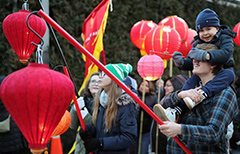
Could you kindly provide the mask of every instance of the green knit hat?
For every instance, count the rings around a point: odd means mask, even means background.
[[[129,64],[124,64],[120,63],[118,64],[110,64],[106,65],[106,68],[113,74],[121,81],[123,81],[123,79],[125,79],[128,75],[128,73],[132,72],[132,66]]]

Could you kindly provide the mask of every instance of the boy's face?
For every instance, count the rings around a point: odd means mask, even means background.
[[[216,27],[210,26],[212,27],[203,27],[199,32],[199,36],[201,40],[205,42],[209,42],[213,39],[215,34],[218,32],[219,28],[220,27]]]

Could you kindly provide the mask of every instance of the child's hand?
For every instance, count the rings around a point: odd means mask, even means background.
[[[188,55],[189,57],[198,61],[207,61],[206,58],[207,52],[203,50],[196,48],[192,48]]]
[[[202,97],[201,98],[201,94],[197,91],[202,87],[198,87],[194,89],[185,90],[178,93],[178,97],[184,99],[182,98],[188,97],[192,99],[195,103],[199,103],[200,102]]]
[[[172,57],[174,62],[176,66],[181,68],[182,67],[184,62],[182,57],[182,53],[177,51],[174,52]]]

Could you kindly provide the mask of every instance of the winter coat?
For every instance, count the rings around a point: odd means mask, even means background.
[[[92,124],[92,111],[93,101],[93,97],[79,97],[77,101],[82,113],[81,113],[83,117],[84,123],[85,124]],[[71,123],[70,128],[74,130],[77,130],[80,125],[80,123],[76,109],[75,105],[73,105],[70,111],[71,117]],[[76,140],[75,154],[83,154],[87,153],[85,151],[84,142],[81,138],[79,134],[80,133],[77,133]],[[81,109],[82,105],[83,106],[84,106],[88,109],[86,110]]]
[[[232,38],[234,38],[236,37],[236,33],[232,31],[229,27],[225,26],[220,26],[219,30],[212,40],[209,42],[207,42],[215,45],[220,49],[216,50],[208,51],[211,57],[209,61],[212,64],[217,64],[215,65],[224,64],[224,68],[229,68],[234,67],[234,58],[233,60],[234,44]],[[192,59],[189,57],[186,58],[182,60],[184,60],[184,64],[183,65],[180,69],[185,70],[192,70],[193,68]],[[199,35],[198,35],[194,37],[195,44],[194,42],[193,47],[196,47],[198,43],[199,44],[206,43],[199,38]]]
[[[112,130],[106,131],[105,126],[105,114],[106,108],[100,105],[97,119],[96,126],[92,125],[86,125],[91,131],[92,129],[91,134],[93,138],[97,138],[101,140],[103,144],[103,146],[102,150],[96,150],[95,153],[98,154],[128,154],[129,152],[129,148],[135,143],[137,134],[137,124],[135,115],[136,109],[134,100],[127,94],[125,93],[117,99],[118,110],[117,112],[115,125],[114,123],[111,129]]]

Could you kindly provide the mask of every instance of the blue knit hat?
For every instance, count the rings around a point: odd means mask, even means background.
[[[199,32],[199,30],[205,27],[215,26],[216,27],[220,27],[220,22],[218,18],[218,15],[212,10],[208,8],[205,9],[199,13],[196,19],[196,31]]]

